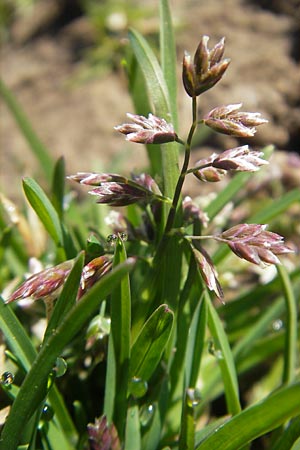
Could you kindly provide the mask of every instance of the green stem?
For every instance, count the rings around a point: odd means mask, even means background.
[[[278,275],[282,285],[286,307],[286,334],[285,341],[284,364],[283,377],[282,382],[287,384],[292,382],[294,380],[296,371],[297,363],[297,303],[294,294],[290,278],[284,266],[278,264],[276,267],[277,269]]]
[[[165,229],[164,236],[168,234],[172,228],[174,224],[177,209],[181,193],[182,188],[188,167],[189,163],[191,148],[192,139],[197,125],[197,98],[193,96],[192,101],[192,113],[193,121],[190,129],[185,148],[185,153],[184,160],[181,171],[176,186],[174,195],[171,209],[170,209]]]

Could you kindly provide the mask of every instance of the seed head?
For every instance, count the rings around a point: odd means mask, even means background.
[[[218,275],[216,270],[210,257],[206,251],[201,247],[197,245],[197,248],[193,247],[193,252],[197,262],[203,280],[206,285],[209,289],[209,290],[214,292],[218,298],[223,299],[224,295],[222,288],[219,282],[217,277]]]
[[[66,280],[74,264],[74,260],[69,260],[60,264],[42,271],[31,276],[21,284],[21,286],[16,291],[15,290],[5,302],[9,303],[15,300],[29,298],[36,300],[43,298],[44,299],[57,299]]]
[[[89,423],[87,427],[90,450],[121,450],[121,446],[117,431],[113,423],[109,424],[105,415],[99,418],[95,418],[95,423]]]
[[[138,176],[134,176],[130,179],[117,174],[105,173],[90,173],[80,172],[67,178],[82,184],[98,187],[88,192],[98,197],[97,203],[104,204],[108,204],[112,206],[126,206],[141,201],[150,201],[154,200],[169,201],[162,196],[158,186],[151,176],[146,174],[142,174]]]
[[[222,59],[224,53],[225,43],[224,37],[209,52],[207,44],[209,40],[209,36],[202,36],[201,40],[195,53],[193,62],[189,53],[185,52],[183,60],[183,69],[182,76],[185,89],[189,96],[194,97],[198,96],[215,85],[222,77],[230,62],[230,59]]]
[[[112,262],[110,257],[105,256],[101,256],[96,258],[95,258],[85,265],[82,271],[80,282],[80,287],[78,292],[77,299],[80,299],[86,291],[90,289],[102,276],[109,272],[112,266]]]
[[[167,123],[164,119],[155,116],[150,113],[147,118],[143,116],[127,113],[127,116],[131,119],[133,123],[127,123],[114,127],[114,129],[126,135],[126,140],[137,143],[150,144],[160,144],[175,141],[177,138],[177,134],[175,133],[173,125],[171,123]]]
[[[279,255],[294,252],[284,244],[284,238],[280,235],[266,230],[267,225],[253,224],[241,224],[235,226],[224,232],[215,238],[220,241],[227,243],[230,248],[237,256],[257,265],[266,264],[279,264],[280,262],[276,255]]]
[[[237,111],[241,108],[242,104],[232,104],[230,105],[217,107],[208,113],[203,120],[204,123],[211,128],[221,133],[238,137],[252,137],[256,132],[256,126],[269,122],[266,119],[262,118],[260,113],[243,112]]]

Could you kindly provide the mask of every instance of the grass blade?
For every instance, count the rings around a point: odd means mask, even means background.
[[[262,401],[246,409],[232,418],[218,429],[202,443],[195,450],[209,450],[221,448],[223,450],[237,450],[241,448],[246,444],[276,428],[283,424],[290,418],[300,414],[300,383],[295,384],[281,389]]]
[[[282,284],[286,308],[286,335],[284,357],[284,369],[282,382],[287,384],[292,382],[296,375],[298,350],[297,335],[297,304],[290,279],[286,269],[282,265],[277,265],[277,272]]]
[[[5,304],[1,297],[0,304],[0,328],[7,342],[9,347],[15,355],[21,364],[25,371],[28,371],[30,367],[36,356],[36,351],[33,346],[28,336],[23,327],[16,316],[12,310],[10,305],[5,305]]]
[[[109,343],[108,358],[110,361],[107,366],[104,415],[105,414],[110,421],[111,416],[116,427],[121,441],[123,441],[126,420],[127,408],[127,397],[130,349],[131,306],[131,297],[129,277],[128,273],[113,290],[110,297],[111,330],[109,338]],[[119,238],[116,244],[114,260],[114,268],[126,260],[126,251],[123,241]]]
[[[215,351],[216,349],[216,356],[219,349],[221,352],[218,361],[222,375],[224,386],[228,412],[233,415],[239,413],[241,409],[239,399],[239,391],[237,377],[232,353],[228,341],[227,336],[224,330],[219,317],[212,304],[209,296],[206,291],[205,296],[208,312],[208,325],[214,341]]]
[[[195,444],[195,421],[194,414],[193,401],[189,395],[189,390],[187,390],[185,394],[185,398],[183,404],[182,414],[181,419],[181,427],[179,439],[179,443],[178,450],[194,450]]]
[[[3,429],[0,441],[0,450],[15,449],[25,424],[44,398],[47,392],[47,380],[55,362],[56,358],[60,355],[64,348],[72,339],[86,322],[91,315],[98,309],[101,301],[114,289],[116,285],[133,267],[135,260],[130,258],[96,283],[81,299],[68,314],[56,331],[47,341],[47,345],[43,346],[32,366],[20,389],[18,396],[13,404],[5,425]]]
[[[142,450],[141,443],[140,422],[139,409],[138,405],[134,403],[134,404],[130,405],[127,412],[126,426],[125,441],[124,450]]]
[[[24,329],[13,312],[10,306],[4,304],[2,300],[0,300],[0,327],[5,337],[9,347],[11,349],[26,372],[28,372],[33,362],[36,357],[37,353]],[[62,398],[55,385],[49,394],[49,401],[55,413],[56,420],[60,427],[61,432],[74,439],[76,438],[76,431]]]
[[[149,98],[153,105],[155,115],[165,118],[168,121],[172,120],[171,113],[171,109],[168,90],[161,68],[154,53],[144,38],[136,31],[130,30],[129,37],[133,51],[143,73],[149,94]],[[161,146],[162,150],[162,162],[163,170],[162,174],[164,185],[164,195],[172,199],[179,173],[178,164],[178,151],[176,143],[169,143]]]
[[[57,246],[62,247],[63,241],[63,234],[61,225],[59,217],[55,209],[47,196],[40,186],[32,179],[27,177],[23,179],[23,188],[26,196],[29,202],[34,210],[38,216],[51,237]]]
[[[207,322],[207,306],[205,301],[201,299],[198,304],[193,316],[190,328],[189,337],[187,348],[186,361],[185,365],[186,379],[186,387],[190,387],[195,388],[200,368],[202,353],[204,348],[205,342],[205,334]]]
[[[34,131],[29,121],[24,112],[11,91],[7,88],[3,81],[0,78],[0,94],[4,100],[7,106],[10,110],[20,129],[23,135],[27,141],[31,150],[36,157],[40,164],[40,166],[44,173],[47,179],[50,180],[54,164],[49,152],[46,148],[42,143]]]
[[[62,220],[63,217],[64,205],[65,177],[65,162],[63,157],[60,157],[56,163],[54,168],[54,172],[52,182],[52,202],[57,212],[60,219]]]
[[[170,8],[168,0],[160,0],[160,53],[162,69],[168,90],[173,125],[176,130],[178,128],[177,111],[177,65],[174,32],[170,10]]]
[[[162,354],[167,344],[172,331],[173,319],[173,312],[169,309],[167,305],[163,304],[156,309],[146,322],[132,347],[131,353],[130,370],[130,378],[136,377],[144,381],[148,381],[161,359]]]

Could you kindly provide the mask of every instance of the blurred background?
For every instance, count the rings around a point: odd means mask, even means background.
[[[16,97],[25,112],[38,136],[54,157],[65,156],[68,174],[78,171],[131,171],[146,165],[146,153],[142,147],[127,143],[112,127],[125,121],[126,112],[134,112],[128,92],[126,76],[122,62],[128,53],[127,29],[132,27],[138,30],[158,49],[158,0],[0,0],[1,77]],[[299,184],[300,159],[300,0],[222,0],[170,0],[176,36],[178,60],[178,98],[181,136],[185,138],[190,122],[190,102],[181,85],[181,63],[184,49],[193,54],[202,34],[210,35],[210,48],[223,36],[227,37],[225,57],[230,57],[232,62],[222,81],[213,89],[201,97],[200,113],[204,114],[217,105],[243,102],[244,111],[258,111],[271,122],[260,129],[250,144],[254,147],[261,147],[270,143],[275,145],[278,164],[273,166],[273,176],[280,176],[287,189]],[[39,177],[38,165],[6,105],[0,100],[1,189],[15,201],[22,194],[20,177],[24,175]],[[223,150],[241,144],[228,136],[223,138],[213,134],[202,138],[202,146],[214,150]],[[199,159],[197,147],[194,152],[194,160]],[[194,188],[187,184],[186,190]]]

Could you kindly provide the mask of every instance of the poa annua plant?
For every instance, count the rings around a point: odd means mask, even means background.
[[[13,374],[7,371],[2,375],[2,386],[13,402],[1,436],[0,449],[13,449],[24,443],[28,448],[66,449],[124,449],[128,450],[169,448],[188,449],[237,449],[282,425],[280,432],[271,435],[273,448],[281,449],[286,436],[294,431],[293,442],[300,438],[295,429],[300,416],[300,383],[296,382],[297,320],[295,301],[289,278],[277,257],[292,252],[281,236],[259,223],[242,223],[208,234],[203,233],[209,221],[219,212],[241,187],[244,180],[268,164],[263,151],[251,150],[247,144],[212,154],[191,166],[190,157],[196,128],[207,126],[218,132],[241,138],[253,136],[258,126],[267,122],[259,113],[243,112],[241,103],[216,107],[202,117],[198,117],[200,97],[220,82],[231,61],[224,57],[225,43],[223,38],[210,49],[208,36],[202,36],[193,58],[185,52],[182,69],[183,86],[191,101],[191,126],[186,140],[181,137],[177,125],[175,65],[173,31],[167,2],[161,1],[161,65],[144,39],[135,31],[129,32],[133,54],[128,59],[129,85],[138,114],[128,114],[128,122],[115,127],[128,141],[147,145],[151,172],[128,176],[112,173],[80,172],[68,177],[69,181],[88,186],[97,203],[117,207],[127,207],[127,213],[113,209],[105,219],[112,229],[108,239],[97,229],[89,238],[83,252],[67,225],[61,207],[50,201],[40,187],[31,179],[24,179],[23,184],[26,195],[56,245],[58,264],[29,277],[1,303],[1,326],[9,348],[8,354],[22,380],[21,386],[15,385]],[[254,286],[227,304],[215,265],[225,256],[223,243],[238,257],[258,266],[276,265],[285,295],[273,280],[267,287]],[[97,354],[97,344],[108,338],[108,348],[100,351],[106,366],[99,373],[96,385],[85,375],[86,391],[83,397],[72,391],[72,412],[55,382],[58,376],[67,377],[72,358],[80,361],[73,342],[77,335],[86,342],[84,353],[92,348]],[[241,409],[239,377],[277,352],[279,347],[282,354],[282,386],[275,385],[260,402]],[[39,351],[34,348],[26,332],[7,303],[30,297],[35,300],[44,299],[47,307],[48,324]],[[229,190],[222,191],[205,212],[189,197],[183,198],[182,191],[186,177],[195,176],[200,183],[213,183],[238,172],[245,172],[232,178]],[[267,325],[284,312],[287,307],[287,328],[276,348],[265,333]],[[224,416],[217,418],[209,415],[209,404],[223,393],[226,404]],[[259,302],[265,304],[268,293],[276,300],[266,311],[260,311]],[[209,239],[222,247],[221,253],[210,254]],[[178,150],[183,148],[183,162],[179,170]],[[141,100],[140,81],[149,95]],[[213,297],[221,300],[218,312],[213,303]],[[56,180],[63,180],[63,170],[61,177],[56,165]],[[219,317],[221,313],[228,329],[224,327]],[[252,310],[253,301],[261,317]],[[92,364],[91,371],[98,367],[98,362]],[[139,114],[146,104],[148,111]]]

